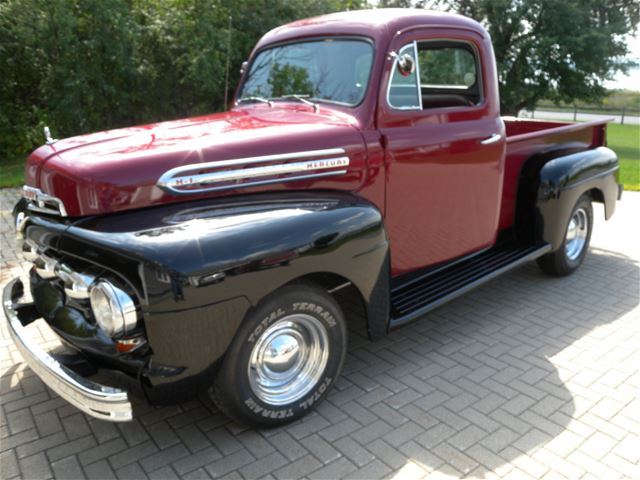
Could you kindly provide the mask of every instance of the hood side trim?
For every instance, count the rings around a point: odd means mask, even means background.
[[[344,156],[345,150],[341,148],[296,152],[281,154],[244,158],[186,165],[171,169],[164,173],[157,182],[157,186],[170,193],[182,195],[225,190],[277,183],[286,182],[344,174],[348,171],[344,169],[338,170],[334,169],[348,166],[350,161],[348,156]],[[309,159],[303,162],[273,164],[249,168],[219,171],[218,169],[230,166],[244,166],[254,164],[299,159]],[[264,177],[272,177],[276,175],[298,173],[300,172],[315,172],[303,175],[264,179]],[[192,188],[221,182],[235,182],[224,185],[211,186],[202,188]],[[239,181],[263,177],[263,179],[240,183]],[[203,173],[201,172],[208,169],[216,169],[216,171]],[[329,172],[316,172],[327,169],[333,170]]]

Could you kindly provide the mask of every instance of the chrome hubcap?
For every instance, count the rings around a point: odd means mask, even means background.
[[[588,217],[586,211],[581,208],[574,212],[567,229],[565,245],[566,253],[569,260],[574,261],[580,256],[586,244],[588,231]]]
[[[310,392],[320,379],[326,367],[329,353],[328,349],[329,341],[326,328],[317,318],[304,314],[295,314],[283,318],[272,325],[261,335],[252,350],[248,370],[249,383],[254,394],[264,403],[277,406],[285,405],[300,399]]]

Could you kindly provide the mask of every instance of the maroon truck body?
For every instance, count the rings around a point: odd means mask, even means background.
[[[328,293],[351,287],[363,303],[372,340],[523,262],[540,258],[544,270],[563,276],[577,268],[586,253],[591,229],[591,201],[603,201],[608,219],[621,192],[617,182],[617,157],[606,147],[606,122],[575,124],[500,117],[495,61],[489,36],[477,22],[460,16],[413,10],[374,10],[342,13],[294,22],[267,33],[253,50],[230,112],[104,132],[48,142],[28,157],[24,200],[16,207],[16,223],[27,255],[35,264],[30,280],[35,307],[19,307],[23,286],[17,279],[5,291],[5,310],[16,342],[32,367],[64,397],[91,415],[118,421],[132,418],[125,392],[80,380],[51,359],[46,367],[24,338],[21,327],[40,315],[92,364],[120,371],[137,380],[150,401],[180,400],[216,379],[224,411],[244,422],[272,425],[301,416],[322,397],[338,375],[346,349],[343,315]],[[355,101],[277,96],[265,98],[244,94],[261,54],[304,43],[354,42],[371,52],[344,66]],[[458,84],[444,83],[423,66],[438,58],[448,66],[454,53]]]
[[[295,102],[267,105],[239,105],[227,113],[91,134],[59,141],[36,150],[28,160],[26,183],[61,199],[71,217],[109,213],[186,200],[158,188],[157,180],[166,170],[184,165],[240,158],[343,147],[350,158],[349,173],[340,177],[227,190],[223,192],[192,195],[189,199],[235,195],[239,193],[281,190],[333,189],[352,192],[371,201],[383,212],[392,246],[392,273],[396,275],[454,258],[493,245],[500,231],[513,227],[517,184],[523,162],[547,146],[562,142],[581,142],[587,149],[604,145],[606,121],[577,125],[563,123],[501,118],[492,48],[489,37],[471,20],[457,16],[398,10],[393,16],[383,10],[359,14],[343,13],[297,22],[271,31],[256,45],[256,51],[269,44],[309,37],[359,35],[372,38],[377,48],[369,89],[362,104],[353,109],[320,104],[320,112]],[[472,43],[478,50],[484,81],[484,102],[472,108],[465,106],[405,112],[390,108],[383,95],[393,67],[386,53],[416,39],[432,38],[453,38]],[[484,147],[480,142],[495,133],[502,135],[502,140]],[[416,211],[425,213],[416,219]]]

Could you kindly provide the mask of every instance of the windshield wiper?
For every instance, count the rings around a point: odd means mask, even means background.
[[[310,96],[301,94],[287,94],[289,95],[284,95],[277,97],[273,97],[272,100],[281,100],[294,99],[313,107],[316,114],[319,110],[319,105],[316,103],[309,100]]]
[[[251,102],[256,102],[267,103],[270,107],[273,106],[272,101],[269,99],[263,97],[257,96],[250,96],[246,97],[243,97],[236,100],[236,104],[246,103]]]

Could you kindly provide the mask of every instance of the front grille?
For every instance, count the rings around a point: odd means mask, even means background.
[[[67,297],[78,300],[87,300],[89,297],[89,287],[96,281],[96,276],[93,272],[79,271],[68,264],[44,252],[38,250],[33,241],[28,239],[24,242],[23,251],[24,258],[32,262],[39,277],[46,280],[55,279],[61,281],[64,286],[64,291]]]

